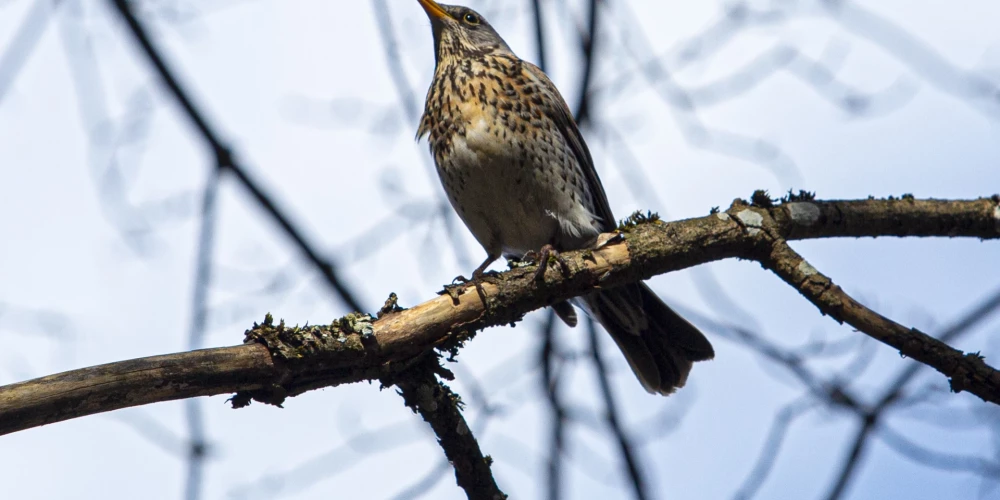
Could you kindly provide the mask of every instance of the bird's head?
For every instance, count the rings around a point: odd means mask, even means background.
[[[433,0],[418,0],[431,22],[435,45],[435,60],[439,64],[443,58],[453,57],[462,58],[500,53],[511,53],[510,49],[505,42],[481,15],[471,9],[461,6],[442,5]]]

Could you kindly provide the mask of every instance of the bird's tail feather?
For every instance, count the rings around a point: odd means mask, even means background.
[[[669,394],[684,385],[694,362],[714,358],[714,351],[708,339],[695,327],[663,303],[649,287],[642,282],[599,291],[583,297],[583,301],[593,316],[610,334],[625,356],[631,368],[646,390],[652,393]]]

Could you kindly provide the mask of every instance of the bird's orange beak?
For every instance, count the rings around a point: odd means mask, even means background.
[[[436,2],[433,0],[418,0],[421,5],[429,17],[433,19],[439,19],[450,18],[449,14]]]

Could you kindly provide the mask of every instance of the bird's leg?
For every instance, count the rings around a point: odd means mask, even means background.
[[[472,272],[472,279],[478,294],[485,308],[488,309],[488,305],[486,295],[482,285],[482,279],[485,273],[486,268],[495,261],[500,256],[491,254]]]
[[[491,254],[473,271],[471,279],[466,278],[462,275],[455,277],[452,281],[452,283],[466,283],[479,280],[485,275],[485,271],[489,266],[500,257]]]
[[[552,244],[545,244],[538,253],[533,251],[529,252],[531,259],[537,257],[538,268],[535,274],[535,280],[544,281],[544,275],[547,270],[550,259],[554,260],[559,266],[564,275],[569,272],[569,267],[567,263],[561,256],[558,250]],[[526,254],[526,259],[530,256]]]
[[[478,294],[485,307],[488,305],[486,295],[482,285],[482,279],[485,275],[485,271],[489,266],[491,264],[499,258],[499,254],[490,253],[487,257],[473,272],[471,280],[467,279],[463,276],[457,276],[453,281],[453,283],[457,282],[462,283],[467,283],[471,281],[475,286]]]

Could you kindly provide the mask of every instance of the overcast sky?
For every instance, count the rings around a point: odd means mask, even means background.
[[[808,2],[752,2],[795,11],[785,21],[741,29],[718,49],[699,35],[718,27],[726,2],[650,2],[607,1],[594,81],[594,126],[587,137],[616,216],[650,208],[669,218],[697,217],[761,188],[776,194],[801,187],[828,199],[900,196],[971,199],[1000,192],[1000,102],[977,97],[974,91],[1000,79],[1000,2],[889,0],[829,12]],[[192,128],[157,81],[106,2],[63,0],[54,11],[27,0],[0,1],[0,54],[6,55],[26,19],[44,19],[40,36],[17,71],[0,74],[0,384],[85,366],[187,349],[201,192],[214,163]],[[145,2],[144,18],[175,68],[252,174],[321,248],[342,267],[348,283],[372,311],[393,291],[405,307],[428,299],[455,275],[469,273],[484,253],[461,226],[452,239],[433,211],[442,195],[424,144],[413,141],[417,123],[393,83],[379,29],[394,33],[412,101],[420,107],[434,66],[429,22],[413,0],[261,1]],[[717,350],[716,360],[696,365],[687,388],[665,400],[644,393],[610,342],[605,342],[616,389],[657,499],[730,499],[754,465],[776,412],[806,392],[786,372],[709,328],[709,321],[744,326],[786,347],[861,335],[822,316],[797,293],[753,263],[728,261],[655,278],[650,283],[664,298],[705,327]],[[443,462],[432,434],[393,391],[360,384],[306,393],[277,408],[257,404],[234,412],[221,396],[201,400],[212,447],[203,498],[381,498],[397,494]],[[9,498],[181,498],[185,484],[185,404],[175,401],[79,419],[0,437],[0,479]],[[1000,243],[965,239],[800,241],[792,246],[862,302],[903,323],[936,334],[1000,286]],[[238,344],[251,323],[269,312],[291,323],[326,323],[348,311],[239,186],[227,179],[221,191],[206,347]],[[548,424],[535,366],[540,313],[516,326],[483,332],[460,353],[454,389],[471,402],[474,379],[503,411],[487,421],[474,401],[466,412],[503,490],[516,499],[543,496]],[[817,498],[827,491],[858,422],[846,414],[816,406],[797,420],[758,498]],[[941,453],[1000,460],[1000,441],[981,423],[1000,414],[967,394],[941,397],[887,423],[893,431]],[[876,439],[847,498],[1000,498],[972,473],[925,468]],[[572,425],[565,498],[617,498],[627,491],[612,441],[598,427]],[[580,59],[574,40],[583,2],[547,2],[549,74],[571,103],[578,102]],[[536,61],[529,2],[475,2],[469,5],[482,11],[519,56]],[[870,398],[908,362],[887,346],[869,342],[861,349],[875,357],[850,386]],[[956,347],[1000,358],[1000,317],[964,336]],[[569,379],[566,396],[582,408],[595,407],[593,371],[581,364]],[[671,72],[674,84],[645,82],[630,51],[652,50]],[[462,498],[450,470],[426,498]],[[695,114],[669,104],[674,85],[688,90],[697,106]],[[587,346],[582,328],[558,332],[568,350]],[[823,374],[851,365],[852,354],[814,363]],[[928,369],[919,380],[944,386],[945,379]],[[849,113],[844,98],[867,105]],[[390,20],[376,15],[379,5],[388,5]]]

